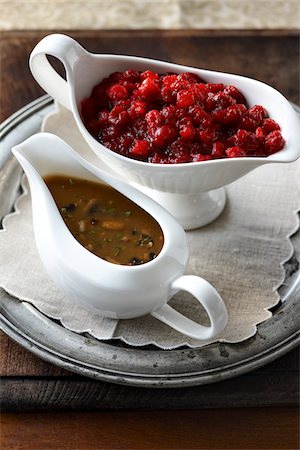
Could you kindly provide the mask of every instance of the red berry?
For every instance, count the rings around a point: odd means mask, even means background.
[[[244,115],[239,125],[239,127],[245,130],[254,132],[259,125],[259,122],[258,122],[249,116],[248,113]]]
[[[247,110],[246,106],[241,104],[236,104],[234,105],[228,107],[228,108],[221,110],[217,110],[216,112],[212,113],[212,117],[217,121],[222,124],[227,125],[238,124],[242,121],[243,116]]]
[[[124,81],[122,84],[123,87],[126,88],[127,91],[129,96],[132,94],[136,87],[135,84],[127,81]]]
[[[140,140],[136,140],[133,146],[130,150],[130,154],[135,156],[142,157],[146,158],[149,154],[151,150],[150,143],[146,141]]]
[[[225,145],[220,141],[218,141],[213,143],[212,154],[213,157],[220,158],[226,157]]]
[[[184,117],[178,120],[177,125],[178,125],[180,129],[181,128],[184,126],[191,127],[193,127],[193,121],[191,117],[189,116],[184,116]]]
[[[272,119],[268,118],[264,120],[263,119],[262,127],[264,131],[266,134],[272,132],[270,131],[280,130],[280,128],[278,124]]]
[[[107,83],[112,84],[116,84],[120,82],[122,80],[123,74],[122,72],[114,72],[108,77],[107,82]]]
[[[246,105],[246,101],[244,96],[243,95],[235,86],[229,85],[224,88],[223,92],[228,95],[235,99],[237,103]]]
[[[213,122],[213,119],[211,115],[206,112],[203,108],[197,105],[190,107],[188,113],[193,118],[193,122],[197,125],[201,125],[208,126]]]
[[[142,72],[140,75],[141,80],[145,80],[146,78],[159,79],[159,75],[156,73],[149,70],[145,70],[147,71]]]
[[[120,138],[118,145],[119,150],[120,148],[121,153],[127,156],[128,156],[129,151],[132,146],[133,142],[133,137],[125,133],[126,134],[121,135]]]
[[[100,111],[98,115],[98,123],[101,129],[102,128],[103,128],[108,124],[109,110],[102,110],[104,111]]]
[[[265,146],[268,152],[268,154],[272,154],[279,151],[280,150],[284,147],[285,143],[285,141],[282,136],[279,130],[274,130],[266,136],[265,141]]]
[[[170,87],[168,86],[164,86],[161,90],[161,97],[164,103],[167,104],[171,104],[176,102],[177,95],[175,91]]]
[[[129,123],[130,119],[130,117],[127,111],[116,111],[112,110],[108,117],[108,121],[110,124],[111,125],[123,128]]]
[[[213,109],[218,109],[218,110],[226,108],[236,103],[236,100],[232,97],[228,95],[221,91],[216,93],[209,93],[207,98],[206,101],[206,108],[210,111],[215,110]]]
[[[152,78],[148,77],[150,78],[145,78],[139,88],[135,91],[136,95],[142,99],[147,101],[156,102],[160,100],[160,90],[159,85],[156,79]]]
[[[131,69],[124,71],[122,75],[122,80],[126,81],[125,82],[134,83],[138,82],[140,79],[140,74],[138,71]],[[126,83],[122,83],[124,84]]]
[[[162,116],[158,110],[152,110],[148,112],[147,113],[145,116],[148,126],[151,129],[153,129],[163,124],[163,118]]]
[[[216,138],[216,130],[212,128],[209,129],[201,130],[198,132],[200,139],[201,140],[203,144],[210,145],[211,143],[211,146],[213,142]]]
[[[260,139],[264,139],[265,137],[265,133],[262,127],[258,127],[255,132],[256,137]]]
[[[178,75],[178,79],[182,80],[187,81],[191,84],[196,83],[201,83],[202,81],[200,77],[197,74],[188,72],[185,72]]]
[[[259,125],[263,120],[265,118],[268,116],[266,109],[259,105],[254,105],[253,107],[249,108],[248,113],[251,118],[255,120],[258,124]]]
[[[169,87],[173,87],[177,80],[177,76],[176,74],[172,74],[170,75],[166,75],[162,77],[162,80],[163,86]]]
[[[208,83],[206,86],[206,87],[208,91],[213,93],[217,93],[221,91],[223,91],[224,87],[225,87],[224,84],[220,83]]]
[[[168,125],[164,125],[156,129],[153,140],[153,142],[155,145],[159,147],[164,146],[168,144],[177,137],[177,133],[175,129],[172,127]]]
[[[238,146],[233,146],[235,147],[228,147],[230,148],[226,149],[226,153],[229,158],[241,157],[245,157],[247,156],[247,152],[242,148]]]
[[[196,104],[202,107],[204,107],[204,106],[206,99],[207,94],[203,92],[203,90],[200,86],[202,85],[194,83],[189,87],[188,91],[193,94],[194,102]]]
[[[131,104],[129,111],[129,114],[132,120],[134,120],[138,118],[144,117],[146,113],[147,109],[147,103],[144,102],[140,100],[134,100]]]
[[[175,123],[177,118],[176,115],[176,110],[175,106],[171,105],[163,108],[160,112],[161,115],[163,119],[166,124],[173,124]]]
[[[253,153],[261,148],[261,144],[260,140],[256,137],[255,133],[241,129],[239,129],[236,134],[236,145],[241,147],[248,151],[249,153],[249,151]]]
[[[185,141],[191,141],[194,139],[195,135],[195,131],[193,127],[191,126],[183,125],[180,129],[180,133],[179,131],[181,138]]]
[[[193,105],[195,101],[193,93],[187,90],[182,90],[177,93],[177,106],[181,108],[188,108],[188,107]]]
[[[166,155],[166,159],[167,163],[171,164],[178,163],[185,163],[191,161],[191,158],[190,153],[188,150],[188,146],[184,143],[179,140],[178,140],[174,142],[167,148]]]
[[[123,86],[119,84],[115,84],[108,88],[107,93],[109,99],[116,102],[117,101],[125,99],[128,97],[128,93],[126,88]]]

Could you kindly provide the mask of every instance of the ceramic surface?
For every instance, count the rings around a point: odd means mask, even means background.
[[[221,333],[227,322],[227,313],[225,305],[216,290],[206,281],[199,277],[183,274],[187,266],[189,253],[187,239],[183,229],[171,215],[150,198],[139,191],[87,162],[77,154],[61,139],[48,133],[40,133],[31,137],[12,150],[28,177],[32,198],[33,220],[36,241],[41,259],[47,271],[55,283],[71,298],[88,308],[99,312],[106,317],[117,318],[134,318],[148,313],[183,333],[199,339],[206,339]],[[126,266],[110,263],[96,256],[87,250],[75,239],[66,226],[54,201],[43,179],[48,174],[62,174],[107,183],[124,195],[142,207],[160,224],[164,235],[164,245],[158,256],[150,262],[137,266]],[[200,325],[185,317],[171,308],[166,302],[179,290],[185,290],[194,295],[206,310],[211,322],[210,327]]]
[[[212,221],[221,213],[225,204],[225,193],[217,190],[263,164],[277,162],[291,162],[300,156],[300,133],[299,118],[287,100],[278,91],[261,82],[241,76],[192,68],[144,58],[116,55],[97,55],[89,53],[69,36],[55,34],[44,37],[33,50],[30,57],[30,68],[33,75],[42,87],[61,104],[72,111],[78,127],[91,149],[112,169],[117,173],[118,177],[134,184],[140,189],[148,189],[147,193],[168,209],[171,201],[172,212],[185,228],[189,229],[204,225]],[[89,96],[93,87],[103,78],[116,71],[123,71],[130,68],[142,71],[148,69],[161,73],[170,72],[178,73],[187,71],[196,73],[208,82],[221,82],[228,85],[234,85],[243,92],[250,106],[263,103],[270,116],[280,124],[286,144],[281,151],[268,157],[256,157],[232,158],[182,164],[151,164],[122,156],[110,150],[94,139],[86,129],[82,121],[79,110],[81,100]],[[67,82],[61,78],[48,62],[46,55],[56,56],[63,64],[66,70]],[[182,197],[192,194],[194,207],[184,213],[184,217],[179,217],[182,212],[182,205],[192,198]],[[163,195],[165,193],[175,194],[170,198]],[[214,195],[205,195],[210,190],[214,191]],[[199,217],[195,224],[195,215]]]

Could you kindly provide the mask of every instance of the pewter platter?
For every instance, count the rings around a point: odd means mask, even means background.
[[[41,313],[31,305],[14,300],[6,293],[0,293],[0,318],[3,331],[22,346],[44,360],[78,374],[105,381],[121,384],[148,387],[184,387],[211,383],[234,377],[258,368],[278,358],[299,344],[300,340],[300,230],[291,239],[294,249],[293,257],[285,264],[286,278],[279,290],[281,301],[273,311],[273,316],[259,325],[255,336],[241,343],[235,344],[213,344],[197,349],[184,348],[173,350],[160,350],[151,346],[140,348],[130,347],[119,341],[107,342],[98,341],[91,336],[73,333]],[[19,143],[31,135],[39,131],[43,117],[54,109],[52,98],[43,96],[20,110],[3,123],[0,129],[1,135],[0,168],[0,219],[12,209],[14,201],[20,191],[21,170],[9,151],[11,147]],[[294,107],[300,116],[300,107]]]

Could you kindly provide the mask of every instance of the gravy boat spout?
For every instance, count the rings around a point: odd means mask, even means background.
[[[153,200],[141,192],[89,163],[82,158],[58,137],[47,133],[38,133],[11,150],[23,168],[28,179],[31,193],[33,222],[36,243],[42,261],[49,275],[59,288],[70,298],[87,308],[99,312],[106,317],[115,318],[133,318],[149,313],[184,334],[199,339],[207,339],[220,333],[225,327],[227,320],[226,308],[219,294],[207,281],[195,276],[183,275],[188,262],[189,252],[187,240],[184,230],[170,214]],[[64,175],[107,184],[144,209],[160,225],[164,240],[163,247],[154,260],[135,266],[111,263],[93,254],[78,242],[68,229],[44,180],[48,175]],[[185,290],[194,295],[206,310],[211,322],[210,326],[204,326],[190,320],[167,305],[168,300],[179,290]]]
[[[205,225],[215,219],[223,210],[225,203],[225,193],[223,187],[263,164],[294,161],[300,154],[300,129],[299,118],[293,108],[285,97],[272,87],[256,80],[237,75],[195,68],[144,58],[120,55],[92,54],[88,52],[76,41],[65,35],[54,34],[44,37],[33,50],[30,57],[30,67],[33,75],[41,86],[60,103],[70,110],[83,137],[94,152],[104,162],[120,177],[134,184],[171,212],[186,230]],[[226,85],[234,85],[245,97],[249,106],[262,105],[267,109],[270,118],[279,123],[285,143],[283,150],[267,157],[248,157],[217,159],[207,161],[172,164],[164,164],[150,163],[128,158],[112,151],[96,140],[87,130],[82,120],[80,108],[81,101],[90,95],[94,86],[113,72],[121,72],[130,69],[141,71],[149,70],[159,73],[174,73],[191,72],[196,74],[207,83],[222,83]],[[46,55],[51,55],[57,58],[63,63],[66,70],[67,81],[63,80],[48,62]]]

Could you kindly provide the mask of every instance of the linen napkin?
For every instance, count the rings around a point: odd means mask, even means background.
[[[293,251],[289,236],[295,232],[299,225],[296,212],[300,209],[300,160],[289,164],[270,164],[262,166],[226,187],[227,203],[222,215],[211,224],[199,229],[187,232],[190,248],[190,258],[187,273],[201,276],[210,282],[219,292],[227,306],[229,318],[227,327],[217,339],[201,341],[187,337],[148,315],[140,318],[129,320],[108,319],[84,309],[65,296],[48,277],[40,261],[35,244],[31,216],[31,202],[26,179],[22,180],[24,192],[18,199],[15,206],[16,211],[6,217],[3,222],[4,229],[0,231],[0,287],[12,296],[12,301],[26,301],[51,318],[59,320],[63,326],[77,333],[88,333],[100,340],[119,339],[133,346],[139,346],[151,344],[163,349],[173,349],[185,345],[195,348],[217,341],[234,343],[244,341],[255,334],[257,325],[271,316],[270,309],[280,301],[277,290],[285,278],[283,265],[291,256]],[[57,134],[88,160],[101,166],[99,161],[83,141],[70,113],[60,107],[44,121],[43,130]],[[194,298],[187,293],[179,292],[168,303],[187,316],[200,323],[206,323],[206,315]]]

